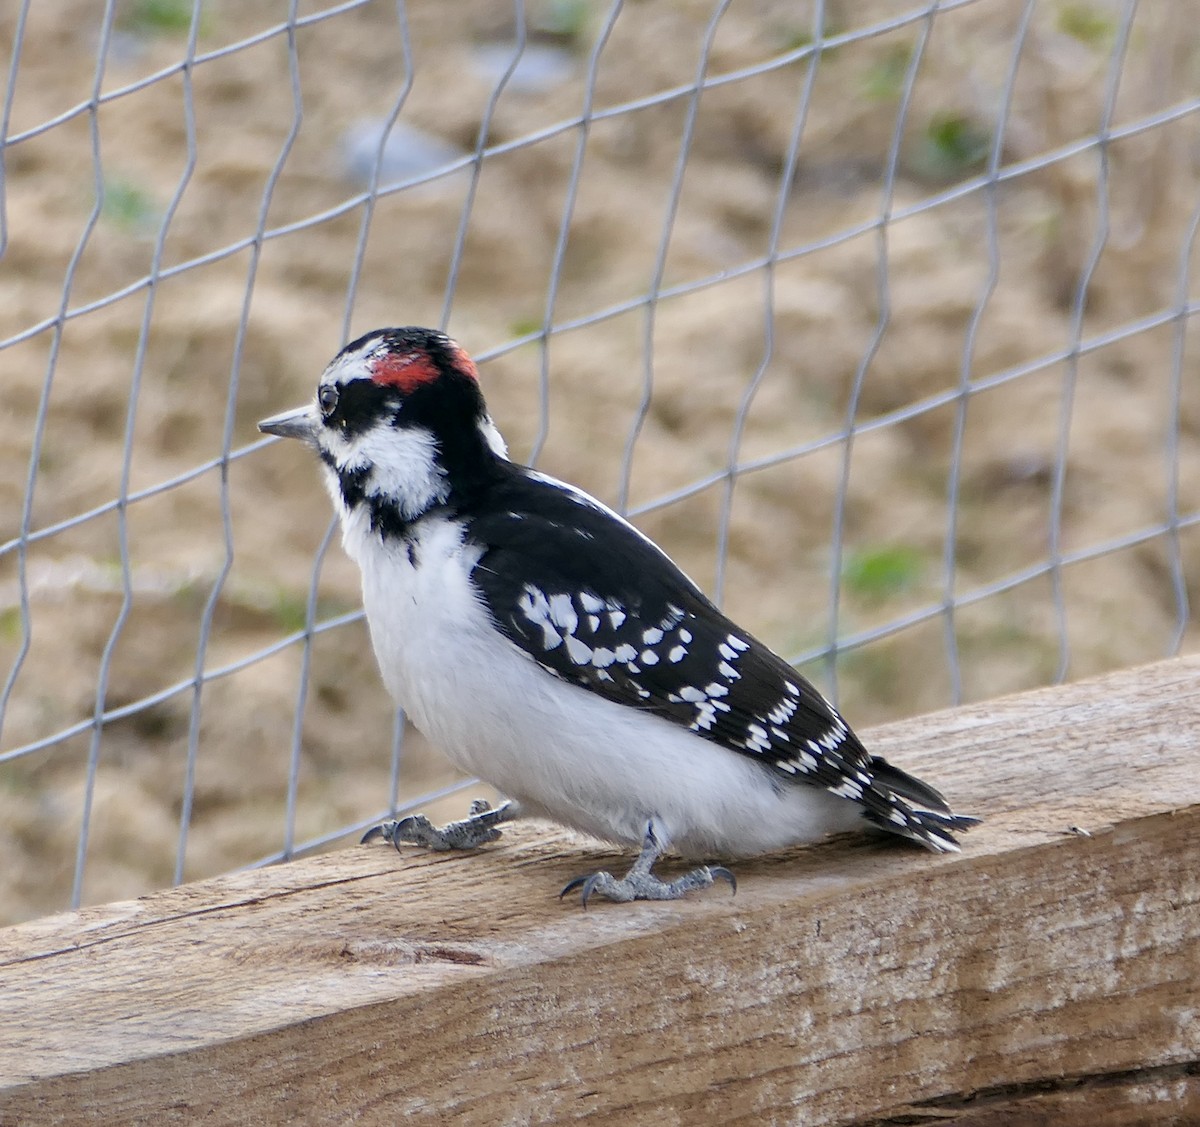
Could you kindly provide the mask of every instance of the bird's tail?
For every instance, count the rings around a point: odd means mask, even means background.
[[[914,841],[935,852],[957,852],[959,847],[953,833],[965,831],[980,823],[979,817],[955,814],[942,794],[932,786],[894,766],[881,757],[872,756],[870,766],[874,787],[888,795],[887,812],[868,807],[864,812],[867,819],[879,828]]]

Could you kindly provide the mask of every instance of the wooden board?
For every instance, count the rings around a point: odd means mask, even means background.
[[[959,856],[939,857],[874,838],[846,837],[737,866],[738,896],[718,888],[679,904],[593,905],[555,899],[566,879],[600,865],[628,864],[582,839],[528,823],[511,828],[502,843],[468,856],[364,847],[268,870],[230,876],[0,931],[0,1123],[107,1122],[421,1122],[770,1123],[1154,1124],[1200,1120],[1200,658],[1188,658],[908,721],[869,733],[868,746],[941,786],[958,809],[986,816]]]

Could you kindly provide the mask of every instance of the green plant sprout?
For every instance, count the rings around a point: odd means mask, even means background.
[[[536,29],[546,35],[552,36],[573,48],[578,48],[586,41],[592,8],[588,0],[550,0],[542,9],[534,22]]]
[[[1112,18],[1107,14],[1089,5],[1081,3],[1073,3],[1062,6],[1058,13],[1057,26],[1060,31],[1091,47],[1101,50],[1107,50],[1116,38],[1116,27]]]
[[[930,174],[947,179],[964,174],[982,164],[988,154],[991,143],[991,135],[964,114],[936,114],[930,121],[925,131],[919,155],[919,163],[922,169]]]
[[[857,597],[873,601],[883,601],[911,588],[919,582],[923,568],[923,558],[916,549],[905,545],[892,545],[856,550],[848,553],[843,564],[843,580],[848,590]]]
[[[190,29],[193,15],[193,0],[137,0],[120,20],[122,30],[143,37],[165,34],[184,34]]]
[[[105,219],[121,230],[144,235],[153,229],[159,219],[159,213],[150,195],[131,182],[123,179],[105,180],[102,213]]]
[[[896,45],[866,71],[862,81],[863,94],[869,99],[875,101],[896,101],[901,95],[911,58],[911,48],[906,45]]]

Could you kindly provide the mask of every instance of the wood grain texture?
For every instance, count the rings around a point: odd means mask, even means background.
[[[1122,1127],[1200,1123],[1200,1066],[1187,1064],[1008,1086],[963,1097],[948,1097],[892,1110],[883,1118],[873,1118],[859,1127],[904,1127],[923,1124],[927,1127],[1064,1127]]]
[[[238,874],[0,931],[0,1123],[147,1122],[417,1122],[771,1123],[1156,1124],[1195,1122],[1200,1054],[1200,658],[1187,658],[908,721],[869,733],[867,746],[940,785],[958,809],[984,815],[960,856],[939,857],[869,837],[846,837],[737,866],[739,895],[719,889],[678,904],[596,905],[587,912],[554,896],[566,879],[598,865],[628,863],[578,838],[531,825],[513,826],[501,843],[473,855],[444,856],[365,847],[269,870]]]

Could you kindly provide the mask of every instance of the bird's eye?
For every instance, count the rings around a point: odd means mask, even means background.
[[[339,396],[337,388],[331,385],[321,386],[318,395],[318,400],[322,414],[326,419],[331,415],[336,408]]]

